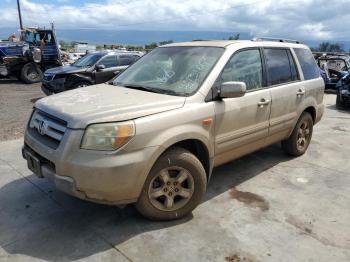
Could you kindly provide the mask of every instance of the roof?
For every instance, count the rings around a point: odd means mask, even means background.
[[[167,47],[176,46],[199,46],[218,47],[225,47],[229,45],[234,44],[245,42],[251,42],[248,40],[202,40],[195,41],[197,40],[189,42],[184,42],[174,43],[165,45],[163,45]]]
[[[225,48],[229,46],[240,44],[240,45],[257,46],[261,46],[282,47],[306,47],[302,44],[292,43],[288,42],[268,41],[256,40],[258,41],[246,40],[207,40],[203,41],[199,40],[200,41],[184,42],[168,44],[160,47],[166,47],[187,46],[192,46],[213,47],[221,47]]]

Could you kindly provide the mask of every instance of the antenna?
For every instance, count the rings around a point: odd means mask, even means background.
[[[23,26],[22,19],[21,11],[20,0],[17,0],[17,5],[18,13],[19,17],[20,29],[23,30]]]

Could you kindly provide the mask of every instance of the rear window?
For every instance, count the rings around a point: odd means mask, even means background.
[[[279,49],[265,48],[264,51],[266,62],[268,77],[268,85],[274,85],[281,84],[291,82],[298,80],[297,72],[294,61],[289,50],[285,49]]]
[[[320,72],[315,60],[310,50],[306,49],[299,48],[295,48],[294,51],[295,52],[298,59],[304,75],[304,79],[307,80],[314,79],[320,77]]]

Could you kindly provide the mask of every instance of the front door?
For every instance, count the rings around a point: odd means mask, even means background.
[[[110,80],[115,76],[115,71],[116,73],[119,69],[117,58],[117,56],[115,55],[110,55],[102,58],[97,64],[97,66],[99,65],[103,65],[104,67],[104,69],[98,69],[98,67],[95,68],[97,68],[95,74],[95,83],[97,84],[106,82]]]
[[[263,66],[261,52],[259,48],[253,48],[240,51],[234,54],[226,65],[219,79],[220,83],[234,81],[245,82],[247,87],[247,92],[243,97],[235,98],[228,98],[215,102],[215,111],[216,115],[215,128],[215,165],[217,165],[230,161],[243,155],[254,151],[262,147],[268,134],[270,109],[271,107],[271,98],[270,91],[264,87]]]

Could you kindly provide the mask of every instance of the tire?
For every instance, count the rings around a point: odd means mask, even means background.
[[[22,81],[28,84],[37,83],[42,81],[43,74],[40,68],[36,64],[32,63],[26,63],[28,64],[24,65],[21,71],[20,77]]]
[[[339,109],[344,109],[344,104],[341,100],[340,94],[337,92],[336,99],[336,108]]]
[[[282,149],[288,154],[292,156],[299,156],[304,154],[308,147],[310,143],[312,137],[313,129],[313,120],[311,115],[307,112],[303,112],[294,128],[293,132],[292,133],[289,138],[283,141],[282,142]]]
[[[70,89],[82,88],[87,86],[92,85],[88,82],[82,81],[83,82],[78,82],[72,85],[72,87]]]
[[[140,196],[136,204],[137,210],[144,216],[152,220],[172,220],[181,218],[189,214],[200,202],[206,190],[207,179],[205,171],[200,161],[190,152],[182,148],[172,148],[161,155],[151,170],[145,182]]]

